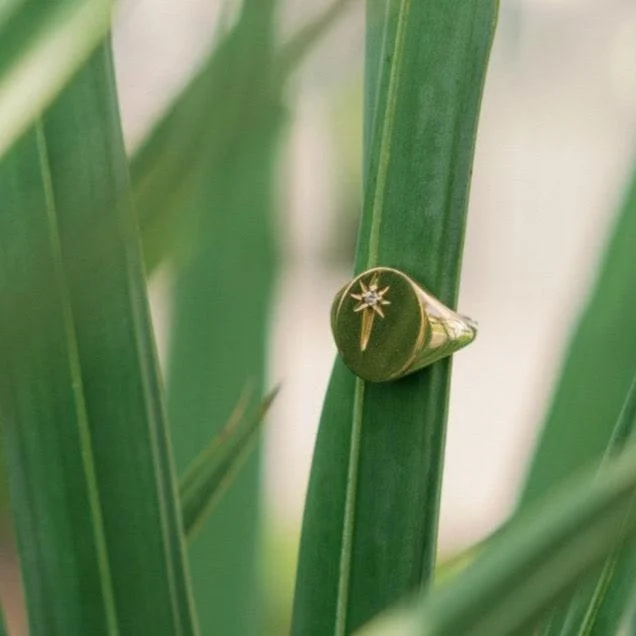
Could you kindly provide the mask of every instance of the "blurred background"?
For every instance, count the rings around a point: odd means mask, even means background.
[[[591,281],[636,158],[636,4],[629,0],[504,0],[486,85],[477,145],[459,309],[480,322],[478,341],[455,358],[443,492],[440,551],[449,556],[491,532],[512,510],[571,330]],[[274,633],[285,634],[285,616],[289,615],[303,503],[320,409],[335,351],[327,320],[333,293],[350,277],[361,194],[364,2],[355,0],[297,71],[284,96],[289,113],[277,175],[275,232],[282,255],[268,327],[267,385],[283,384],[265,428],[261,462],[264,548],[263,578]],[[123,122],[128,146],[133,151],[213,46],[221,24],[233,19],[229,4],[207,0],[121,0],[118,10],[114,43]],[[166,360],[173,312],[171,266],[162,266],[151,279],[151,296],[161,358]],[[285,0],[279,13],[281,42],[329,3],[322,0]],[[15,595],[15,568],[8,553],[2,571],[2,596]]]

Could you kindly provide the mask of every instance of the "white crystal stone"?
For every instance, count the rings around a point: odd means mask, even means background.
[[[362,298],[365,304],[369,306],[374,306],[382,299],[376,291],[368,291],[362,294]]]

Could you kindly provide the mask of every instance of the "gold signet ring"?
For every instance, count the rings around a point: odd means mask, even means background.
[[[331,325],[336,345],[346,365],[360,378],[373,382],[389,381],[403,377],[454,353],[474,340],[477,333],[476,323],[450,309],[403,272],[388,267],[378,267],[363,272],[346,285],[336,294],[331,313]]]

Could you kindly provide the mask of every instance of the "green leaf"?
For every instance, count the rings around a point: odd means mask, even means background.
[[[211,76],[204,76],[183,99],[184,111],[173,111],[182,125],[196,128],[186,132],[195,146],[203,136],[200,154],[192,154],[180,143],[189,141],[186,136],[167,149],[196,166],[179,195],[179,222],[174,227],[176,250],[174,257],[174,315],[168,359],[168,394],[176,462],[183,471],[210,440],[210,422],[220,427],[227,419],[247,377],[254,378],[255,395],[263,392],[267,334],[267,318],[277,259],[271,228],[274,205],[274,182],[282,111],[280,93],[272,94],[273,26],[274,0],[245,2],[233,40],[228,45],[224,64],[217,67],[221,85]],[[238,636],[263,633],[258,619],[260,598],[258,556],[259,537],[258,456],[252,456],[190,548],[194,592],[197,599],[202,632]],[[216,108],[210,109],[210,97],[221,88]],[[162,162],[151,180],[170,167]],[[199,124],[205,124],[211,131],[202,136]],[[161,181],[154,181],[158,189],[164,187]]]
[[[0,164],[0,295],[4,303],[0,317],[0,418],[18,547],[31,636],[109,636],[117,633],[112,586],[106,554],[103,524],[99,505],[89,427],[82,391],[82,380],[67,288],[64,280],[56,218],[44,135],[40,126],[19,141]]]
[[[254,378],[255,393],[263,390],[267,334],[266,320],[274,277],[274,259],[269,224],[272,203],[273,173],[276,159],[274,138],[267,136],[254,139],[237,150],[232,160],[202,183],[197,197],[183,213],[199,230],[196,251],[178,267],[174,295],[175,310],[168,364],[169,403],[177,465],[184,470],[210,439],[210,422],[224,422],[233,408],[233,397],[239,393],[247,375]],[[218,511],[202,530],[190,549],[194,586],[198,598],[203,634],[216,630],[225,635],[246,636],[261,633],[257,623],[258,584],[257,551],[258,539],[258,469],[257,456],[248,461],[228,493],[218,505]],[[222,210],[223,214],[213,214],[210,210]],[[238,607],[235,598],[243,599]]]
[[[278,56],[276,73],[285,78],[296,69],[319,40],[339,18],[342,14],[355,0],[333,0],[323,11],[309,22],[299,29],[282,48]]]
[[[187,469],[180,482],[180,497],[185,531],[189,538],[193,536],[232,482],[253,448],[260,430],[260,426],[279,390],[275,388],[261,403],[255,413],[246,414],[247,405],[245,393],[237,406],[225,427],[200,453]]]
[[[226,97],[233,81],[242,84],[238,79],[234,59],[240,43],[237,26],[222,41],[202,69],[171,106],[168,112],[156,125],[131,160],[131,175],[143,238],[144,258],[148,272],[152,273],[163,258],[174,257],[175,249],[179,254],[190,250],[190,239],[181,232],[181,218],[194,189],[209,168],[212,173],[218,162],[218,156],[223,156],[228,152],[227,147],[236,137],[236,131],[230,131],[226,139],[227,123],[221,120]],[[181,247],[180,240],[187,244]]]
[[[281,95],[286,82],[311,49],[350,4],[353,0],[334,0],[332,4],[302,28],[270,59],[256,60],[246,43],[256,38],[248,32],[251,21],[244,17],[221,41],[205,64],[156,125],[132,158],[131,175],[141,222],[146,266],[151,273],[164,258],[188,251],[192,242],[179,231],[181,213],[197,183],[226,160],[237,140],[259,134],[257,130],[282,117]],[[241,98],[231,101],[234,110],[228,109],[228,95],[232,93]],[[245,13],[254,12],[255,5],[247,4]],[[272,67],[263,70],[263,62]]]
[[[446,581],[462,572],[469,564],[473,562],[476,558],[484,549],[488,541],[492,541],[492,536],[463,550],[447,559],[437,564],[435,571],[434,584]]]
[[[636,566],[636,543],[628,542],[621,550],[609,556],[599,576],[591,580],[582,580],[576,595],[565,608],[560,607],[555,610],[547,622],[543,631],[545,635],[579,636],[593,634],[615,634],[619,633],[623,617],[634,594],[634,574]],[[605,454],[606,460],[617,453],[628,443],[633,441],[636,423],[636,378],[635,378]]]
[[[188,224],[183,217],[203,182],[231,159],[236,147],[258,138],[262,131],[282,119],[281,84],[274,79],[272,43],[268,41],[270,28],[260,26],[276,4],[275,0],[249,1],[245,5],[238,23],[222,40],[196,76],[179,96],[135,154],[131,164],[131,174],[142,231],[146,266],[151,273],[165,256],[180,257],[196,250],[198,237],[182,231]]]
[[[633,291],[634,254],[636,250],[636,172],[606,250],[595,286],[591,293],[569,348],[558,385],[535,452],[520,502],[521,507],[545,494],[556,484],[592,461],[600,462],[611,437],[614,423],[618,416],[636,369],[636,296]]]
[[[411,628],[401,633],[425,636],[506,636],[521,633],[531,633],[550,607],[573,590],[584,575],[598,568],[620,543],[636,533],[636,447],[631,445],[628,450],[608,463],[598,475],[594,470],[578,476],[543,501],[535,503],[510,523],[460,575],[430,592],[420,603],[416,612],[405,612],[395,619],[410,624]],[[365,635],[388,633],[392,620],[375,631],[370,629]]]
[[[451,363],[448,358],[402,380],[383,384],[364,383],[353,376],[337,359],[327,393],[315,452],[303,526],[294,613],[294,634],[305,636],[331,634],[339,636],[350,632],[402,596],[430,581],[434,567],[440,488]],[[431,0],[372,0],[368,3],[365,126],[365,199],[356,263],[356,272],[378,265],[396,267],[414,278],[452,308],[456,302],[470,178],[480,100],[498,5],[492,0],[438,2]]]
[[[636,590],[634,586],[634,574],[636,570],[636,541],[632,540],[618,552],[610,556],[596,584],[592,598],[592,602],[586,607],[578,631],[571,631],[579,635],[587,635],[601,636],[608,634],[618,634],[625,621],[633,611],[634,602],[636,598]],[[633,628],[625,632],[629,634],[634,633]]]
[[[534,456],[520,504],[521,509],[581,467],[592,462],[599,463],[604,454],[621,445],[627,434],[613,433],[610,424],[619,414],[623,398],[636,371],[636,336],[632,327],[636,319],[636,301],[633,294],[633,255],[636,248],[636,172],[618,217],[595,284],[570,346],[556,391]],[[621,607],[630,602],[633,573],[636,569],[636,547],[626,546],[619,557],[614,555],[597,585],[592,581],[582,588],[570,607],[555,610],[544,630],[545,635],[578,634],[584,621],[593,620],[599,624],[599,634],[611,633],[620,619]]]
[[[0,157],[4,154],[20,135],[24,133],[82,64],[102,39],[110,27],[112,0],[6,0],[0,8],[0,122]]]
[[[120,634],[188,635],[196,632],[191,606],[181,524],[167,433],[167,425],[148,309],[136,218],[132,207],[109,44],[102,45],[45,116],[43,129],[46,140],[46,155],[60,235],[62,262],[68,287],[76,338],[86,411],[92,439],[95,467]]]

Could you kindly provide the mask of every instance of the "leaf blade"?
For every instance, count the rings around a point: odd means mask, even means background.
[[[614,452],[625,443],[632,431],[621,429],[621,417],[615,431],[611,425],[620,413],[624,394],[629,388],[636,366],[636,343],[631,326],[636,318],[636,304],[633,300],[632,287],[633,255],[636,243],[636,175],[632,175],[632,180],[614,224],[598,274],[564,359],[560,378],[538,440],[519,503],[520,510],[587,463],[600,464],[604,455]],[[544,628],[544,634],[578,634],[586,623],[590,629],[597,618],[612,634],[620,618],[619,606],[629,603],[632,565],[636,556],[633,548],[625,545],[614,567],[609,562],[605,572],[596,583],[592,580],[582,586],[578,596],[568,607],[555,609],[550,621]],[[606,584],[611,587],[601,595],[606,601],[600,599],[601,588]]]
[[[219,426],[226,420],[247,377],[253,378],[256,396],[263,392],[267,333],[266,319],[277,265],[277,252],[271,225],[275,183],[274,176],[282,117],[281,96],[271,77],[274,48],[273,16],[277,1],[250,0],[246,2],[222,58],[204,70],[179,103],[198,117],[197,124],[173,110],[191,137],[200,135],[200,146],[184,157],[191,162],[189,179],[180,195],[179,223],[175,226],[178,250],[172,253],[175,277],[172,295],[175,309],[167,367],[169,408],[177,466],[183,471],[209,439],[211,422]],[[199,617],[203,633],[220,632],[228,636],[247,636],[262,633],[259,622],[260,584],[257,559],[260,507],[258,496],[258,455],[253,455],[189,550],[195,596],[199,601]],[[239,596],[243,602],[239,609],[234,602]],[[177,139],[177,150],[187,138]]]
[[[176,501],[176,488],[167,436],[167,425],[148,309],[136,219],[131,204],[126,158],[121,134],[110,45],[105,42],[46,114],[44,125],[53,192],[58,215],[62,260],[71,300],[87,413],[91,428],[96,472],[121,635],[145,633],[187,636],[197,631],[191,600],[180,517]]]
[[[24,133],[93,51],[110,28],[111,0],[78,0],[59,2],[42,2],[38,0],[24,0],[8,5],[0,16],[0,121],[4,122],[0,130],[0,156],[4,154],[20,135]]]
[[[515,603],[509,602],[508,608],[526,607],[523,612],[503,617],[505,610],[502,603],[493,604],[489,615],[476,620],[475,616],[456,608],[447,612],[446,618],[432,616],[433,609],[425,612],[420,625],[429,624],[419,633],[442,634],[458,633],[475,634],[512,634],[537,622],[550,605],[578,583],[580,577],[592,568],[597,567],[600,561],[614,550],[622,535],[621,529],[626,510],[631,509],[630,531],[634,532],[633,505],[633,475],[628,475],[629,483],[627,494],[621,492],[604,519],[596,523],[592,516],[607,505],[600,499],[594,499],[598,493],[596,483],[589,484],[586,492],[578,491],[579,499],[576,503],[577,511],[568,506],[569,511],[577,521],[568,520],[567,536],[559,539],[562,544],[562,564],[553,553],[547,556],[554,562],[543,566],[552,573],[541,577],[541,583],[532,580],[533,585],[527,587],[527,593],[532,592],[535,604],[520,601],[521,596],[515,596]],[[514,584],[507,578],[498,581],[498,593],[509,600],[513,598],[513,591],[524,595],[523,581],[517,577],[529,576],[528,571],[519,573],[516,564],[507,566],[517,580]],[[467,576],[467,571],[460,577],[464,586],[472,585],[474,594],[477,579],[487,588],[490,582],[484,578],[483,571],[477,568]],[[621,480],[634,468],[631,464],[635,455],[631,451],[628,463],[623,457],[619,467],[617,480]],[[555,563],[567,567],[558,577],[551,571]],[[593,512],[583,505],[587,497],[592,498]],[[575,550],[580,561],[572,563],[573,557],[567,553],[571,550]],[[462,615],[461,624],[450,618],[451,612],[456,616]],[[527,522],[531,531],[539,530]],[[458,632],[451,631],[458,628],[467,630]],[[463,592],[468,595],[468,586]],[[603,483],[599,491],[608,484]],[[531,571],[538,572],[538,568]]]
[[[239,403],[239,412],[235,412],[224,430],[203,449],[188,468],[180,480],[180,497],[183,519],[184,530],[188,538],[192,537],[227,489],[252,450],[264,418],[278,393],[276,388],[264,398],[256,412],[247,417]],[[228,439],[221,439],[227,431]]]
[[[326,7],[322,12],[298,30],[282,48],[278,55],[277,71],[282,77],[286,77],[296,70],[313,47],[319,40],[331,27],[341,15],[356,0],[332,0],[331,4]]]
[[[636,304],[632,293],[633,256],[636,244],[636,172],[630,184],[610,237],[596,280],[565,357],[560,380],[541,431],[519,502],[520,508],[546,493],[551,486],[566,478],[580,467],[592,461],[600,462],[610,440],[613,428],[636,369],[636,335],[631,327],[636,320]],[[585,427],[577,426],[579,419],[588,422]]]
[[[576,588],[582,576],[600,567],[603,560],[636,531],[636,446],[631,446],[605,465],[599,475],[595,470],[587,470],[543,500],[535,503],[512,521],[486,545],[483,552],[458,576],[430,591],[417,605],[417,609],[403,612],[412,626],[408,633],[430,636],[449,636],[460,633],[467,636],[508,635],[528,632],[544,618],[546,610]],[[370,629],[369,634],[383,634],[384,625],[376,632]]]
[[[88,633],[109,636],[117,633],[113,596],[87,420],[76,343],[62,266],[56,217],[43,158],[43,135],[40,128],[22,138],[0,164],[0,189],[3,205],[0,215],[0,293],[7,303],[0,315],[0,349],[2,361],[0,376],[0,408],[13,512],[31,634],[35,636],[47,634],[77,636]]]
[[[315,451],[303,528],[294,613],[294,634],[348,633],[408,591],[426,583],[433,569],[450,366],[448,359],[394,383],[357,385],[358,381],[337,359],[328,390]],[[356,273],[376,264],[399,268],[420,281],[449,306],[455,305],[467,196],[477,116],[496,11],[496,3],[373,2],[369,2],[365,125],[367,182],[356,264]],[[352,513],[364,523],[349,520]],[[362,423],[353,416],[362,412]],[[393,430],[397,420],[402,430]]]
[[[267,14],[273,12],[276,2],[259,3],[247,2],[235,27],[222,39],[213,53],[136,152],[131,163],[131,174],[144,242],[145,262],[150,273],[166,257],[179,259],[196,248],[197,238],[184,233],[183,228],[187,226],[183,211],[190,208],[194,194],[209,174],[220,170],[246,138],[259,136],[269,126],[278,126],[282,117],[281,84],[275,80],[271,66],[273,51],[268,50],[269,27],[262,26]]]
[[[598,576],[582,581],[576,594],[566,606],[556,608],[543,630],[545,634],[558,634],[564,636],[582,636],[596,633],[601,634],[610,634],[619,633],[622,619],[633,593],[633,573],[636,562],[636,547],[633,540],[608,557]],[[636,424],[636,378],[634,378],[605,453],[605,461],[618,453],[627,445],[632,445]]]

